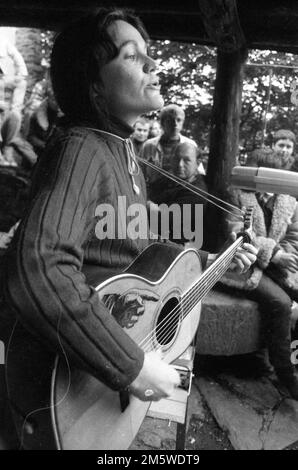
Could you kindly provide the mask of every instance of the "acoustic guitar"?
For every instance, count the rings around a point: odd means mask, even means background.
[[[55,357],[46,351],[45,347],[25,330],[18,322],[14,330],[9,346],[6,366],[9,397],[22,448],[27,449],[94,449],[99,450],[128,449],[136,435],[151,403],[143,402],[126,392],[115,392],[84,371],[76,369],[68,363],[66,357]],[[125,331],[146,352],[160,350],[163,360],[170,364],[187,349],[195,335],[200,319],[201,302],[228,268],[238,247],[245,241],[250,241],[248,235],[242,234],[203,273],[199,254],[194,248],[182,251],[178,245],[159,243],[152,244],[140,254],[124,273],[111,277],[98,285],[97,276],[93,274],[91,281],[96,288],[100,297],[106,304]],[[250,215],[246,220],[245,227],[249,224]]]

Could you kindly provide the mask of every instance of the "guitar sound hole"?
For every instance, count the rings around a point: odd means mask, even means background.
[[[167,302],[162,309],[159,315],[156,327],[156,339],[160,345],[166,345],[170,343],[174,337],[177,329],[178,324],[181,311],[179,304],[179,300],[174,297],[167,301]]]

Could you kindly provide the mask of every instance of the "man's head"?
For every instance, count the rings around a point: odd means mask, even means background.
[[[295,139],[296,141],[295,134],[291,131],[282,129],[275,132],[273,139],[273,143],[272,148],[275,153],[281,157],[284,161],[284,167],[288,167],[292,159],[292,155],[294,151]]]
[[[134,127],[134,131],[132,135],[133,139],[140,143],[142,143],[146,141],[148,137],[149,132],[150,124],[145,118],[140,118],[135,122]]]
[[[197,168],[198,164],[197,160],[199,152],[197,145],[193,142],[185,142],[181,143],[176,147],[172,162],[173,169],[173,173],[180,178],[188,181],[192,179],[197,173]]]
[[[160,135],[161,131],[160,125],[159,122],[160,121],[154,120],[151,123],[150,130],[149,134],[150,138],[158,137]]]
[[[185,118],[185,114],[182,108],[174,104],[172,104],[163,108],[160,115],[160,120],[165,136],[171,138],[178,138],[183,126]]]

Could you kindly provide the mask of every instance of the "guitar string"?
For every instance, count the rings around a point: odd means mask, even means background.
[[[241,239],[234,241],[234,244],[229,247],[229,251],[220,261],[227,261],[227,259],[232,258],[237,249],[243,242]],[[176,306],[159,324],[158,327],[161,328],[161,324],[163,327],[169,321],[171,316],[176,312],[180,310],[180,306]],[[156,328],[155,328],[142,340],[139,346],[143,347],[148,344],[145,342],[150,342],[155,332]],[[191,288],[187,292],[183,297],[186,302],[191,300],[191,295],[197,295],[197,293],[191,293],[192,289],[198,284],[196,284]],[[212,268],[205,276],[204,282],[210,281],[213,277],[213,273]],[[235,247],[233,249],[231,248],[235,243]],[[214,270],[214,265],[211,265],[212,267]],[[220,275],[219,279],[221,277],[221,273]],[[204,276],[204,274],[201,275]]]
[[[235,217],[243,218],[243,210],[238,207],[231,204],[201,189],[186,181],[155,165],[150,162],[139,157],[138,160],[140,161],[149,167],[153,169],[169,179],[177,183],[195,194],[200,196],[204,199],[222,210]],[[224,203],[228,207],[232,208],[232,209],[240,212],[239,215],[226,209],[221,205],[216,203],[215,201],[219,201],[222,205]]]
[[[171,340],[175,333],[180,322],[184,320],[195,306],[197,305],[198,301],[203,299],[205,295],[210,291],[210,287],[206,287],[205,291],[201,291],[200,295],[196,292],[193,296],[192,301],[185,303],[182,298],[181,307],[179,307],[179,311],[175,313],[163,335],[159,339],[158,337],[158,341],[161,345],[160,348],[162,348],[164,344],[167,344]],[[146,348],[150,346],[149,342],[146,347]],[[220,274],[219,278],[222,276]],[[182,314],[179,312],[181,310]]]
[[[212,195],[201,189],[196,187],[190,183],[188,183],[178,177],[177,177],[155,165],[141,158],[138,159],[149,167],[160,173],[168,178],[173,181],[179,184],[192,192],[201,196],[208,201],[213,204],[232,215],[237,216],[235,212],[231,212],[225,209],[214,202],[210,197],[220,202],[225,204],[233,209],[241,212],[241,218],[243,221],[243,210],[236,206],[234,206]],[[166,320],[168,316],[180,310],[180,306],[172,310],[158,326],[160,328],[162,323]],[[140,347],[146,341],[146,337],[141,341]],[[147,336],[153,336],[153,333],[149,333]],[[208,194],[209,198],[205,196]],[[148,341],[150,342],[150,338]]]
[[[217,204],[211,200],[207,199],[206,194],[211,198],[234,209],[234,210],[242,212],[240,208],[229,203],[203,190],[198,188],[190,183],[188,183],[178,177],[173,175],[160,167],[146,160],[136,156],[132,142],[130,138],[126,139],[106,131],[90,127],[85,128],[102,134],[112,135],[128,145],[128,148],[134,162],[137,167],[137,171],[135,174],[139,174],[139,168],[138,161],[140,161],[151,168],[169,178],[193,192],[202,196],[202,197],[218,207],[223,210],[226,211],[223,207]],[[236,215],[233,211],[232,215]],[[201,193],[198,192],[201,191]]]
[[[211,200],[213,199],[219,202],[224,204],[234,210],[236,210],[242,213],[242,209],[227,202],[196,186],[191,183],[184,180],[173,174],[142,158],[138,157],[138,160],[163,175],[194,193],[201,196],[208,201],[216,205],[220,208],[226,210]],[[233,213],[229,212],[231,214],[236,215],[233,211]]]
[[[159,327],[161,327],[163,323],[165,323],[170,315],[172,315],[176,308],[179,310],[180,307],[176,307],[159,323]],[[234,245],[231,245],[230,249],[229,253],[227,253],[225,257],[221,258],[224,260],[224,259],[227,260],[228,258],[233,256],[234,254],[233,250],[231,248]],[[210,277],[212,277],[212,271],[210,270],[207,275],[205,273],[205,282],[208,281],[210,282]],[[144,345],[143,344],[146,340],[155,330],[153,330],[141,341],[140,345]],[[235,252],[237,248],[239,243],[239,240],[237,244],[236,241],[237,243],[237,239],[234,243],[235,245]],[[210,268],[214,269],[214,265],[211,265]],[[187,295],[188,294],[184,294],[185,299]],[[192,288],[190,288],[188,292],[190,292]],[[204,274],[201,275],[204,276]],[[195,286],[194,284],[193,288]]]
[[[187,316],[197,303],[199,298],[203,298],[210,290],[210,286],[204,285],[202,291],[198,290],[194,292],[190,298],[189,297],[185,303],[183,297],[180,305],[167,314],[171,317],[169,320],[170,328],[165,329],[165,325],[163,325],[164,335],[159,338],[158,341],[159,342],[163,341],[164,342],[168,340],[173,334],[177,328],[179,317],[181,321]],[[225,270],[220,270],[216,277],[215,284],[222,275]],[[145,348],[149,347],[151,343],[150,338],[146,344]],[[160,331],[159,325],[157,326],[156,331]],[[230,258],[232,259],[232,253]],[[182,309],[182,315],[180,314]],[[204,280],[206,285],[206,280]],[[155,332],[155,330],[152,331]]]
[[[233,257],[234,253],[242,241],[241,239],[234,241],[234,244],[229,247],[229,252],[222,259],[222,261]],[[210,278],[212,278],[213,274],[212,270],[214,270],[214,264],[213,264],[209,267],[213,269],[208,271],[207,276],[205,273],[205,277],[204,282],[208,281],[209,282],[210,282]],[[168,321],[169,316],[171,316],[175,310],[176,309],[180,310],[180,307],[175,307],[159,324],[158,326],[161,327],[161,325],[167,321]],[[143,345],[148,337],[156,330],[153,330],[142,340],[140,345]],[[185,295],[184,293],[184,298],[187,299],[187,296],[189,292],[191,295],[191,291],[196,285],[195,283],[194,286],[191,288],[189,290]],[[234,249],[232,249],[233,245],[235,245]],[[204,276],[204,273],[201,275]],[[215,262],[216,263],[217,259]]]
[[[183,298],[187,298],[187,294],[193,294],[193,298],[196,300],[193,306],[197,303],[197,296],[203,294],[203,296],[210,291],[210,277],[212,277],[215,265],[218,265],[216,275],[216,279],[213,285],[220,279],[223,274],[228,268],[223,264],[228,260],[230,264],[235,253],[238,247],[242,245],[244,241],[242,237],[237,240],[227,249],[225,257],[221,255],[202,275],[201,279],[188,290],[187,293],[182,296],[182,300],[184,301],[184,308],[187,304]],[[201,282],[205,274],[205,277],[203,281],[203,289],[199,286],[199,282]],[[176,312],[174,308],[169,314],[171,315]],[[180,305],[174,307],[180,309]],[[177,322],[175,322],[175,330],[176,328]],[[161,321],[158,327],[163,323]],[[145,339],[151,334],[149,333]],[[220,263],[223,265],[220,268]],[[205,273],[209,273],[206,276]]]
[[[139,160],[149,167],[160,173],[168,178],[184,187],[190,191],[201,196],[206,200],[230,214],[243,220],[243,211],[238,207],[228,203],[224,201],[193,185],[177,177],[146,160],[139,158]],[[240,211],[241,216],[227,210],[217,204],[213,200],[209,199],[212,198],[222,203],[226,204],[226,206],[230,207],[234,210]],[[209,196],[210,197],[206,197],[206,195]]]
[[[187,316],[197,303],[199,297],[203,298],[205,294],[207,294],[210,290],[210,286],[207,287],[206,283],[207,277],[204,281],[205,285],[201,291],[199,289],[192,294],[186,301],[182,298],[181,304],[168,314],[171,318],[169,319],[169,323],[172,323],[171,328],[165,329],[165,325],[161,328],[165,330],[165,334],[157,341],[164,341],[171,337],[173,333],[177,328],[177,321],[181,315],[181,306],[182,308],[182,320]],[[219,274],[217,274],[216,279],[214,283],[223,275],[224,270],[219,270]],[[184,316],[183,312],[187,307],[189,310]],[[151,343],[150,338],[147,342],[146,349]],[[233,255],[232,253],[230,257],[232,259]]]

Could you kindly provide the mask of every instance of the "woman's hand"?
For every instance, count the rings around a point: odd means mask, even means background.
[[[238,247],[235,253],[232,261],[228,270],[231,271],[236,272],[240,274],[244,273],[249,270],[252,265],[256,262],[257,257],[258,249],[249,243],[245,243],[240,247]],[[213,254],[208,255],[207,266],[217,259],[237,238],[235,231],[230,234],[228,241],[225,244],[222,251],[218,254],[215,255]]]
[[[163,398],[169,397],[180,383],[180,377],[174,366],[169,365],[161,360],[160,356],[155,352],[145,353],[143,366],[139,374],[129,387],[130,392],[141,400],[144,401],[157,401]]]
[[[249,270],[252,265],[256,262],[257,258],[258,249],[249,243],[245,243],[240,247],[238,247],[235,254],[231,264],[228,271],[233,271],[240,274],[244,273]],[[236,240],[237,236],[235,232],[232,232],[229,237],[230,244]]]

